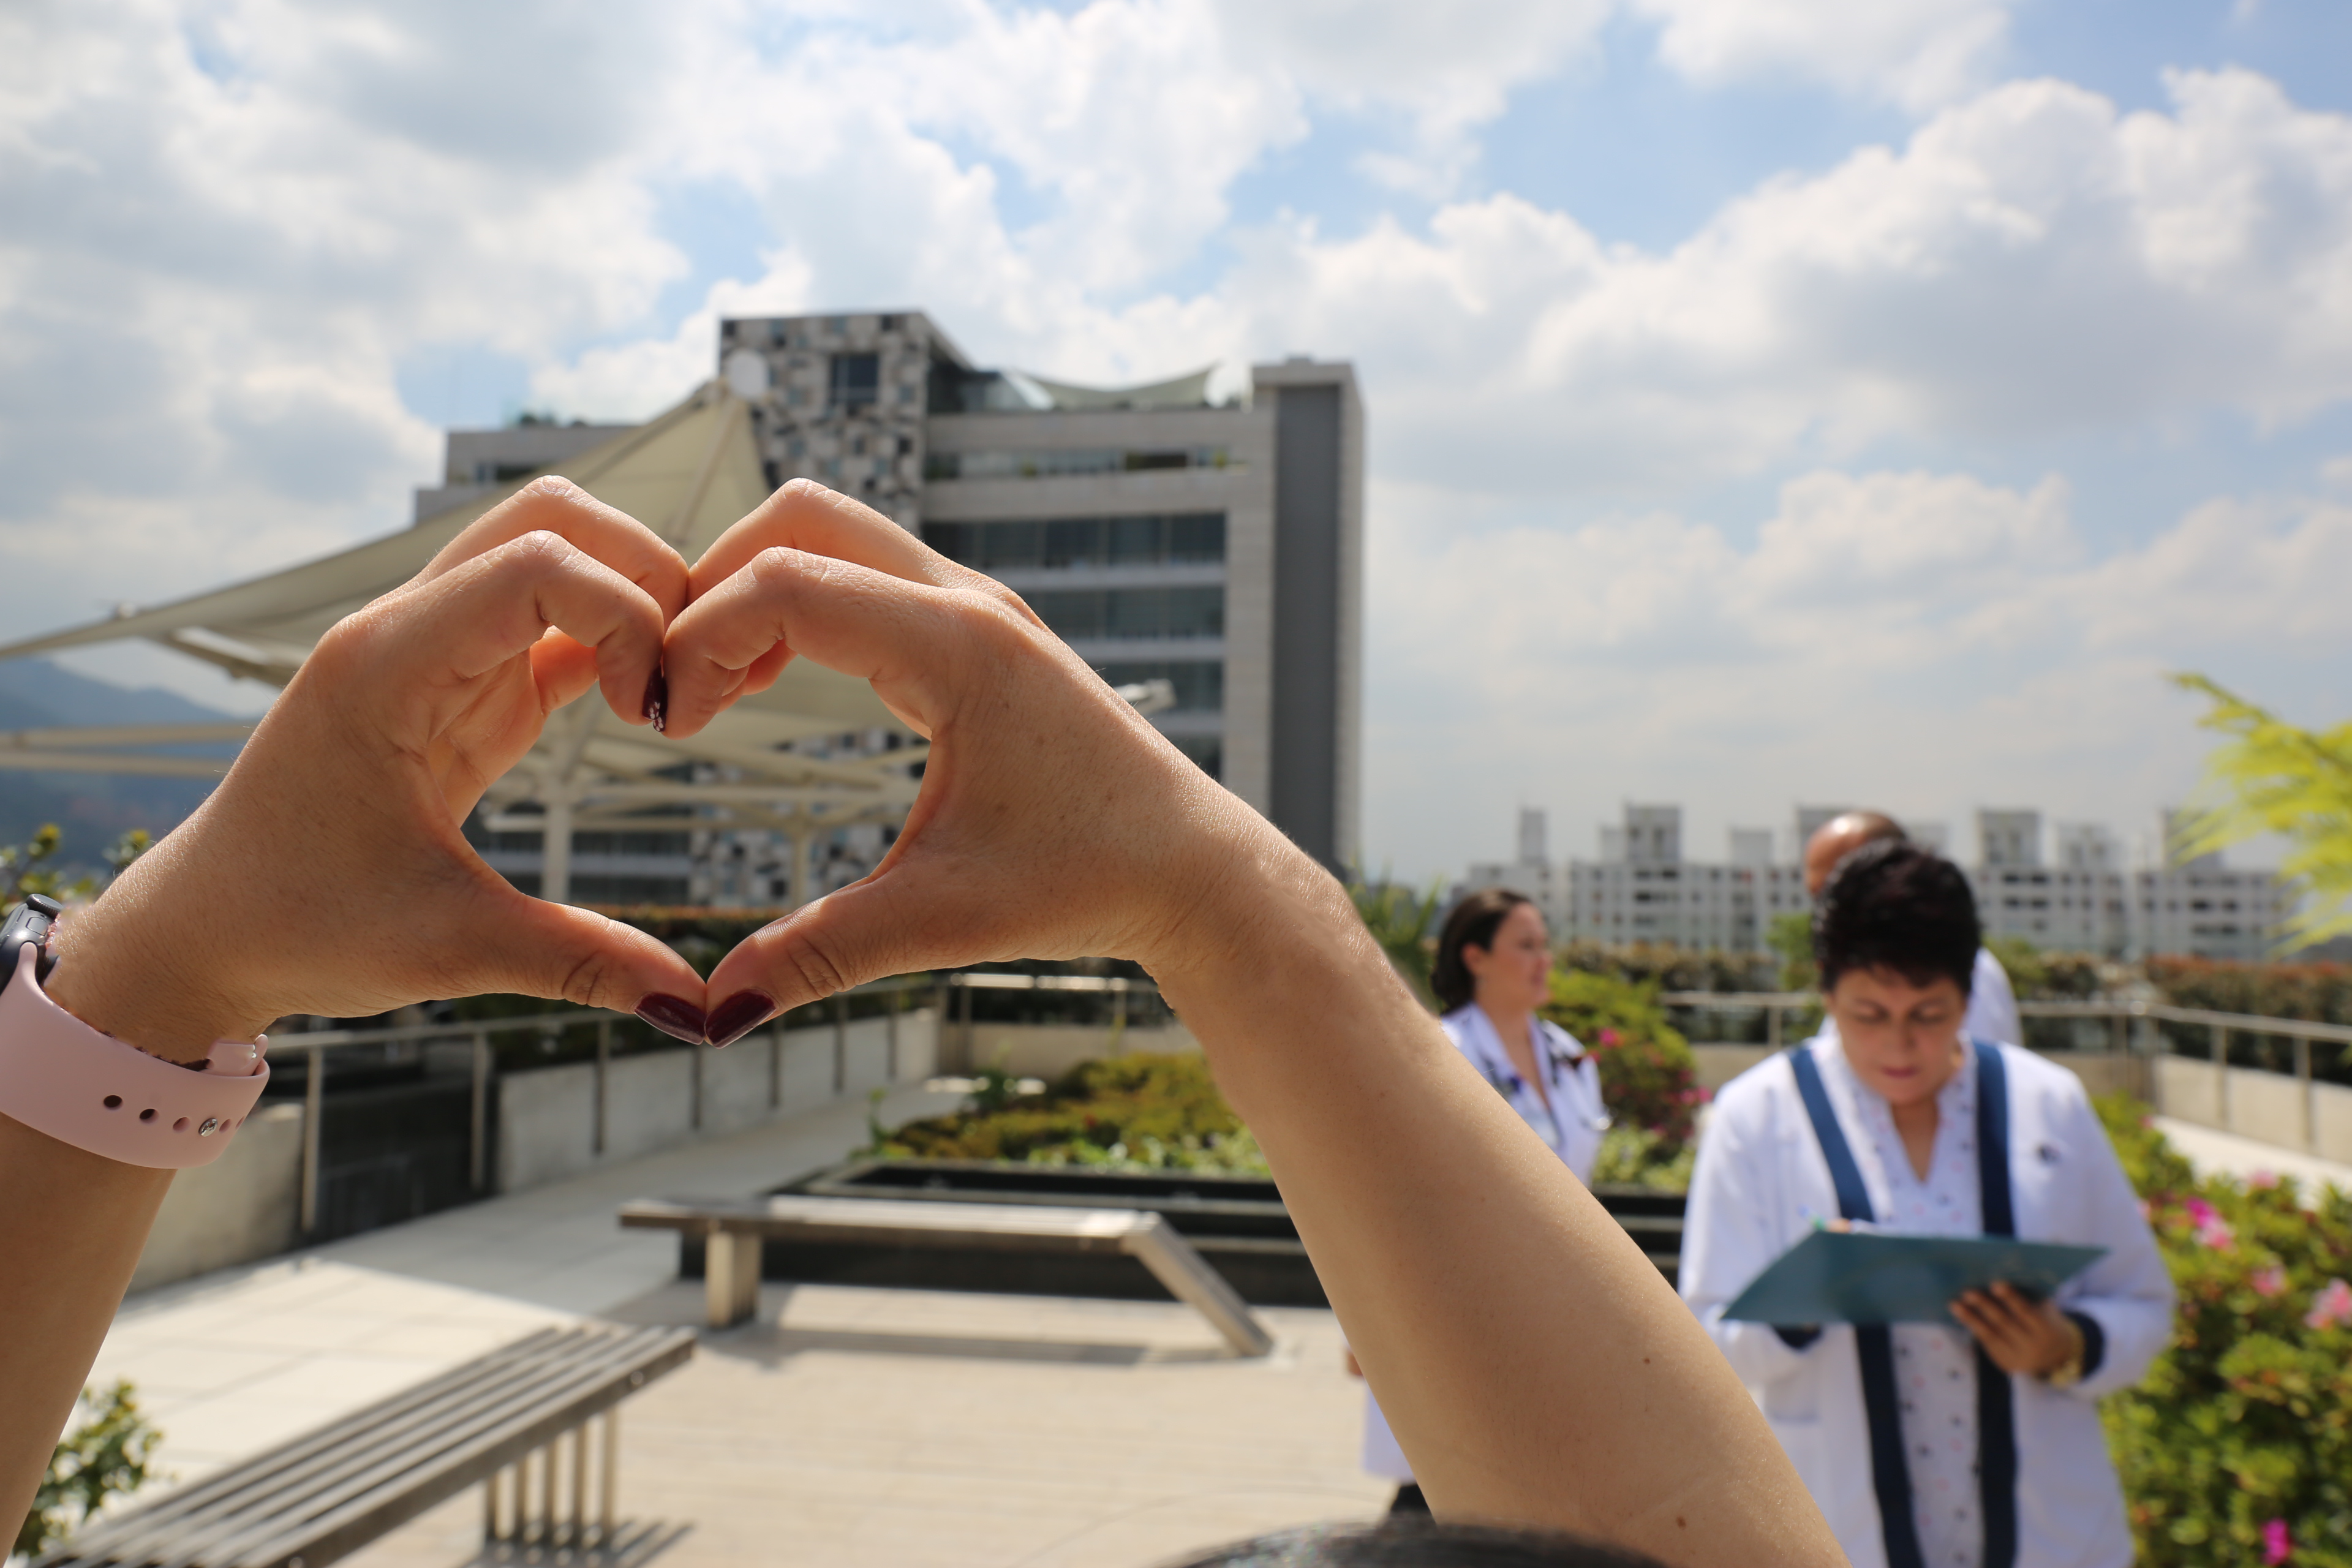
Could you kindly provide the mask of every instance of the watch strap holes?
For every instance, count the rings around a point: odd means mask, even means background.
[[[139,1120],[142,1122],[151,1122],[155,1119],[157,1112],[153,1108],[148,1108],[140,1113]]]
[[[121,1108],[122,1099],[118,1095],[108,1095],[102,1101],[104,1108],[110,1110]]]
[[[184,1132],[189,1127],[189,1119],[184,1116],[177,1119],[173,1123],[172,1129],[173,1132]]]

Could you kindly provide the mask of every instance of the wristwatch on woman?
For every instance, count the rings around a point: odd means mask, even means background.
[[[41,986],[58,962],[47,951],[51,928],[63,910],[51,899],[32,895],[0,925],[0,1113],[52,1137],[111,1160],[159,1169],[204,1165],[217,1158],[248,1116],[268,1080],[265,1038],[216,1044],[205,1061],[182,1065],[147,1054],[80,1021],[52,1002]]]

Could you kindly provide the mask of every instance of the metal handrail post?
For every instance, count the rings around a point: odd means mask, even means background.
[[[315,1235],[319,1222],[321,1134],[323,1110],[324,1047],[313,1046],[307,1052],[304,1122],[299,1197],[299,1229],[306,1238]]]
[[[608,1133],[608,1085],[612,1042],[612,1021],[609,1017],[598,1020],[593,1082],[593,1123],[591,1152],[600,1159],[606,1152]]]
[[[2316,1105],[2313,1074],[2311,1042],[2307,1037],[2296,1037],[2294,1041],[2294,1065],[2302,1105],[2303,1139],[2305,1149],[2315,1151],[2317,1147]]]
[[[471,1036],[471,1091],[469,1133],[469,1182],[471,1190],[478,1194],[488,1190],[488,1090],[492,1062],[487,1030],[477,1028]]]
[[[2225,1026],[2215,1022],[2210,1026],[2211,1059],[2214,1070],[2216,1116],[2219,1126],[2225,1130],[2231,1127],[2231,1101]]]
[[[1776,1053],[1782,1047],[1783,1031],[1783,1011],[1778,1004],[1767,1005],[1768,1047]]]

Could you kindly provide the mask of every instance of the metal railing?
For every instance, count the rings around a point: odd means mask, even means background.
[[[2210,1061],[2217,1070],[2228,1068],[2228,1037],[2234,1033],[2289,1038],[2294,1042],[2294,1077],[2299,1087],[2304,1148],[2317,1147],[2316,1098],[2310,1047],[2315,1041],[2352,1045],[2352,1026],[2212,1011],[2138,1000],[2080,1000],[2019,1002],[2021,1019],[2105,1019],[2110,1022],[2108,1051],[2149,1057],[2179,1054],[2155,1048],[2156,1030],[2146,1026],[2163,1022],[2210,1029]],[[1819,1007],[1819,994],[1807,992],[1752,993],[1670,992],[1657,998],[1664,1005],[1706,1010],[1764,1009],[1769,1044],[1773,1049],[1781,1047],[1784,1014]],[[2229,1111],[2227,1075],[2218,1072],[2221,1115],[2226,1124]]]
[[[468,1047],[470,1075],[467,1168],[467,1190],[478,1196],[490,1192],[491,1088],[498,1076],[492,1036],[533,1033],[548,1038],[575,1029],[594,1027],[592,1152],[603,1155],[608,1133],[608,1088],[615,1025],[638,1022],[631,1016],[601,1009],[575,1009],[509,1017],[353,1029],[292,1031],[271,1037],[270,1054],[280,1062],[298,1050],[307,1058],[299,1205],[299,1230],[306,1239],[316,1235],[319,1221],[325,1068],[327,1055],[408,1044],[445,1046],[462,1043]],[[890,995],[887,1071],[895,1082],[898,1065],[898,1019],[906,993],[929,990],[940,993],[940,1017],[945,1018],[944,978],[920,973],[874,981],[773,1019],[767,1027],[770,1049],[769,1093],[771,1109],[781,1103],[781,1053],[785,1029],[815,1007],[830,1012],[834,1029],[833,1092],[837,1098],[844,1090],[850,997]],[[666,1041],[655,1049],[693,1050],[688,1124],[698,1131],[703,1121],[702,1048]]]

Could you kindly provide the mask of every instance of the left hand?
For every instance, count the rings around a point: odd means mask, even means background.
[[[2006,1282],[1994,1284],[1990,1291],[1966,1291],[1951,1304],[1954,1316],[1972,1333],[1996,1364],[2011,1373],[2046,1377],[2077,1353],[2080,1348],[2080,1331],[2051,1300],[2033,1300]]]

